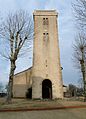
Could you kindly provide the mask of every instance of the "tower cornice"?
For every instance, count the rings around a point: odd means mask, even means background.
[[[56,10],[34,10],[33,17],[34,15],[37,16],[58,16],[58,12],[57,14]]]

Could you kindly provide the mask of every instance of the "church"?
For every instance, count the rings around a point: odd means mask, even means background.
[[[25,97],[32,99],[54,99],[63,98],[63,85],[61,69],[60,60],[59,42],[58,37],[58,24],[57,20],[58,14],[55,10],[35,10],[33,14],[34,22],[34,34],[33,53],[33,66],[23,71],[16,74],[15,75],[13,81],[13,98],[27,98]]]

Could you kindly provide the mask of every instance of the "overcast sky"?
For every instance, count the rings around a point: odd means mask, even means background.
[[[2,17],[6,17],[6,15],[10,12],[14,12],[15,10],[22,9],[27,10],[32,15],[34,10],[40,9],[41,10],[50,9],[55,9],[59,14],[58,18],[59,32],[59,39],[60,53],[61,65],[63,68],[62,74],[63,76],[63,81],[65,85],[69,84],[70,83],[77,84],[79,79],[79,74],[78,74],[76,69],[73,66],[72,55],[73,51],[72,46],[76,32],[74,24],[74,15],[73,17],[71,2],[75,1],[73,0],[0,0],[0,13]],[[0,57],[0,82],[6,82],[8,81],[9,69],[9,62]],[[32,52],[30,52],[26,58],[19,59],[17,62],[17,67],[16,72],[19,72],[24,70],[28,68],[32,65],[32,61],[31,56],[32,58]],[[1,47],[0,49],[1,51]]]

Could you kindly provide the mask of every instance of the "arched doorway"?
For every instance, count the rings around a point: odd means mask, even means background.
[[[42,86],[42,98],[45,99],[52,99],[52,83],[49,79],[45,79],[44,81],[43,79]]]

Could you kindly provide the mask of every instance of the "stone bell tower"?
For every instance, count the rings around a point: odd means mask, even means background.
[[[32,80],[32,98],[35,99],[43,99],[47,98],[52,99],[59,98],[63,98],[63,85],[61,73],[60,58],[59,49],[58,32],[57,18],[58,16],[57,12],[54,10],[37,10],[33,12],[34,20],[34,34],[35,32],[34,39],[33,60],[33,64],[32,75],[33,73]]]

